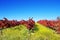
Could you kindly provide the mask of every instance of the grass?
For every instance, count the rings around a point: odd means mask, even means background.
[[[24,25],[14,26],[16,27],[7,28],[2,30],[3,34],[0,36],[0,40],[60,40],[60,36],[58,34],[57,35],[55,31],[44,26],[37,23],[36,23],[32,32],[32,30],[29,31]]]
[[[55,31],[44,26],[37,23],[35,24],[37,25],[35,25],[38,29],[39,30],[34,33],[33,34],[31,38],[34,40],[60,40],[60,36],[58,34],[57,35]]]

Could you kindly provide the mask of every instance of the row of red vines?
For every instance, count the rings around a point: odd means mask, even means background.
[[[59,32],[60,34],[60,20],[39,20],[38,23],[50,28],[55,30]]]
[[[5,28],[13,27],[19,25],[23,24],[24,25],[30,30],[31,29],[32,29],[35,23],[35,21],[31,19],[27,20],[28,21],[23,20],[19,21],[15,20],[9,20],[6,18],[2,19],[4,20],[0,20],[0,29]]]
[[[34,27],[35,23],[34,19],[33,21],[32,18],[26,21],[27,20],[19,20],[21,21],[13,20],[9,20],[6,18],[2,19],[4,20],[0,20],[0,29],[2,29],[12,27],[23,24],[24,25],[30,30]],[[60,32],[60,19],[58,20],[40,20],[36,22],[40,24],[41,24],[52,29],[57,31]]]

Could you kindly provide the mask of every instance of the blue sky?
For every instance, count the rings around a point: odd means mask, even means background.
[[[35,21],[42,19],[56,19],[57,16],[60,16],[60,0],[0,0],[0,18],[1,20],[4,16],[5,17],[11,20],[11,19],[20,20],[25,19],[25,20],[29,19],[29,16],[31,18],[32,16]]]

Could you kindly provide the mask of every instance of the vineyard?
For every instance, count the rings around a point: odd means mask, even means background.
[[[2,19],[4,20],[0,20],[0,40],[60,40],[60,19],[54,20],[40,20],[36,22],[31,18],[28,20],[19,20],[21,21],[13,20],[9,20],[6,18]]]

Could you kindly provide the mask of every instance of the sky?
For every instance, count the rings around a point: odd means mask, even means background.
[[[12,19],[16,20],[20,20],[24,19],[25,20],[29,20],[27,19],[34,17],[32,18],[36,21],[42,19],[49,19],[47,20],[52,19],[56,19],[59,15],[60,17],[60,0],[0,0],[0,19],[3,19],[5,17],[9,19],[10,20],[14,20]]]

